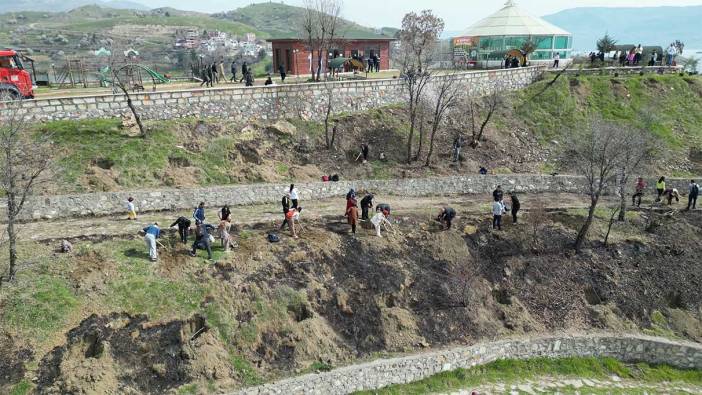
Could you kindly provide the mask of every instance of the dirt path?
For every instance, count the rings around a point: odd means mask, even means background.
[[[191,218],[192,211],[178,211],[140,214],[138,221],[129,221],[124,217],[93,217],[31,222],[19,225],[20,238],[38,241],[112,238],[134,236],[147,224],[157,222],[163,228],[167,228],[179,215]],[[428,220],[436,214],[440,206],[449,205],[457,210],[459,217],[469,215],[490,217],[491,195],[468,195],[464,196],[440,196],[404,199],[394,196],[388,199],[376,198],[375,203],[389,203],[395,216],[414,214],[426,215]],[[238,206],[231,208],[234,223],[242,225],[280,223],[282,212],[279,204],[264,204],[266,205]],[[344,200],[338,198],[321,200],[300,202],[303,221],[337,216],[342,219],[345,207]],[[548,209],[586,208],[588,203],[585,195],[565,194],[542,194],[537,196],[545,201]],[[216,223],[216,213],[219,207],[209,207],[206,214],[207,222]],[[536,195],[522,195],[522,209],[528,211],[530,201],[536,198]],[[5,225],[0,225],[0,231],[4,231]]]
[[[685,394],[702,394],[702,387],[685,383],[658,383],[654,384],[631,380],[622,379],[614,375],[608,380],[602,380],[583,378],[546,376],[533,379],[507,383],[499,382],[487,383],[475,388],[470,388],[446,393],[446,395],[469,395],[473,393],[484,394],[526,394],[533,395],[541,393],[583,394],[596,393],[628,394],[639,393],[660,393],[664,388],[666,393]]]

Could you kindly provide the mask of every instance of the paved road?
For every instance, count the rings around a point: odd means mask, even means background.
[[[157,212],[140,215],[137,221],[126,221],[126,214],[122,217],[86,217],[24,223],[19,225],[20,236],[37,241],[43,241],[63,239],[98,239],[104,237],[124,237],[136,235],[147,223],[158,222],[163,229],[181,215],[191,218],[192,211],[179,211],[177,212]],[[381,197],[375,199],[375,203],[389,203],[395,216],[410,215],[425,215],[427,219],[436,214],[441,205],[449,205],[456,209],[459,215],[481,215],[490,216],[491,195],[467,195],[446,197],[440,196],[405,199],[395,196],[385,199]],[[266,204],[265,205],[237,206],[231,208],[234,223],[242,225],[271,224],[282,219],[282,211],[279,204]],[[301,201],[303,221],[336,216],[342,218],[346,204],[343,198],[310,201]],[[585,195],[564,194],[541,194],[537,196],[546,203],[547,208],[587,208],[588,199]],[[528,211],[529,203],[538,195],[522,195],[522,208]],[[208,222],[216,222],[216,213],[219,207],[209,207],[207,211]],[[0,231],[4,231],[6,225],[0,225]]]

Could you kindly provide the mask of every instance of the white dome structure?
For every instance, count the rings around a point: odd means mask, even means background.
[[[570,58],[572,50],[572,34],[538,17],[533,16],[516,5],[513,0],[508,0],[504,7],[495,13],[477,22],[468,28],[457,37],[453,37],[454,52],[455,58],[461,58],[472,63],[492,61],[501,61],[507,52],[522,49],[525,43],[530,42],[535,46],[534,50],[529,56],[529,61],[550,61],[558,53],[561,59]]]

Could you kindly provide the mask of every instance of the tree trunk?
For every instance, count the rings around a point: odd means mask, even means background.
[[[430,166],[431,160],[431,159],[433,152],[435,136],[436,133],[438,128],[438,122],[435,120],[432,126],[432,130],[430,135],[429,148],[426,161],[424,166]]]
[[[334,137],[330,138],[329,131],[329,121],[331,110],[332,94],[331,90],[328,90],[327,93],[329,95],[327,105],[324,122],[325,130],[325,137],[327,149],[330,150],[333,148],[333,138]]]
[[[411,165],[412,159],[412,142],[414,133],[416,116],[414,106],[410,103],[410,129],[407,146],[407,163]]]
[[[580,252],[581,249],[593,220],[596,207],[599,197],[599,195],[591,200],[591,204],[588,211],[588,215],[585,222],[579,231],[576,238],[574,246],[576,252]]]
[[[618,214],[616,213],[621,211],[619,209],[615,209],[615,210],[610,217],[606,234],[604,240],[604,246],[606,247],[608,244],[608,239],[614,222],[614,218]]]
[[[424,130],[424,119],[425,115],[423,110],[420,110],[419,129],[419,140],[417,152],[415,156],[415,160],[419,160],[421,156],[423,149],[423,143],[425,139]]]
[[[14,280],[16,272],[17,253],[16,244],[16,232],[14,227],[15,223],[16,209],[16,198],[14,194],[14,185],[11,185],[10,190],[7,196],[7,200],[8,220],[7,229],[9,249],[9,270],[7,280],[10,282]],[[14,184],[12,180],[10,184]]]
[[[620,179],[619,189],[620,197],[620,206],[618,216],[618,221],[625,222],[626,204],[626,184],[627,180],[626,173],[623,173]]]
[[[140,137],[145,138],[146,136],[145,129],[143,125],[140,117],[131,99],[131,97],[126,88],[120,85],[120,87],[126,97],[127,105],[134,117],[140,132]]]

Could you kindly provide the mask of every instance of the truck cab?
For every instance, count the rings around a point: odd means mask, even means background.
[[[7,95],[12,99],[29,99],[34,98],[34,88],[32,79],[30,74],[23,66],[20,55],[14,50],[7,49],[5,50],[0,50],[0,96]]]

